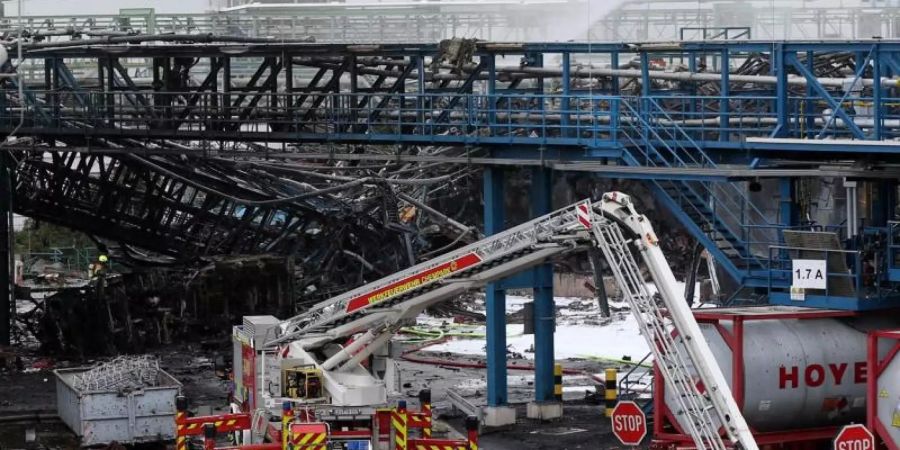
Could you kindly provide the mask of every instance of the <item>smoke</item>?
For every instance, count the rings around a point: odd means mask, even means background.
[[[503,26],[490,28],[478,25],[470,29],[462,29],[456,37],[474,38],[491,41],[516,42],[563,42],[572,41],[581,42],[601,40],[602,32],[598,27],[598,22],[622,4],[624,0],[520,0],[513,3],[508,0],[487,0],[478,3],[483,9],[494,2],[503,11],[506,21]],[[459,3],[452,0],[445,0],[447,4]]]
[[[157,13],[183,13],[187,14],[204,12],[209,6],[208,0],[64,0],[22,0],[22,7],[24,15],[85,15],[92,14],[103,15],[118,14],[121,8],[155,8]],[[4,11],[5,16],[10,17],[18,15],[18,1],[3,1]]]

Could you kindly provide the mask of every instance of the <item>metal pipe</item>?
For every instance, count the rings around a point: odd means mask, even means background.
[[[380,348],[390,340],[394,334],[392,330],[387,330],[381,334],[363,349],[356,354],[338,369],[340,371],[347,371],[359,365],[363,360],[367,358],[376,350]]]
[[[204,33],[202,34],[164,34],[117,36],[107,36],[99,38],[57,42],[41,42],[22,45],[20,41],[16,44],[29,50],[44,50],[71,47],[80,47],[92,45],[115,44],[139,44],[149,42],[176,42],[213,43],[217,42],[226,43],[280,44],[289,43],[308,43],[315,42],[315,38],[310,36],[297,39],[277,39],[258,37],[217,35],[212,33]]]
[[[431,215],[435,216],[440,220],[456,228],[462,232],[467,233],[472,231],[472,228],[465,225],[447,216],[424,203],[417,200],[405,193],[398,193],[398,197],[418,207]],[[482,237],[477,232],[475,236]]]
[[[857,232],[856,226],[857,222],[857,216],[856,218],[857,211],[856,207],[857,203],[857,181],[849,181],[845,179],[844,184],[846,191],[846,209],[847,219],[846,223],[847,227],[847,237],[852,238],[856,236]]]
[[[368,343],[375,339],[375,330],[370,329],[362,336],[348,345],[342,348],[324,362],[321,366],[322,369],[327,371],[332,369],[345,360],[352,357],[354,352],[355,352]]]

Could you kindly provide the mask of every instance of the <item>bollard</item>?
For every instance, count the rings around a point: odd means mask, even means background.
[[[433,420],[432,416],[431,393],[430,389],[422,389],[419,393],[420,408],[425,417],[426,424],[423,428],[422,435],[424,439],[430,439],[432,436],[432,428]]]
[[[617,403],[617,370],[615,369],[609,368],[605,370],[605,417],[611,417],[614,409]]]
[[[212,423],[206,423],[203,425],[204,437],[204,450],[215,450],[216,446],[216,425]]]
[[[293,419],[293,410],[291,402],[285,401],[282,406],[282,425],[281,429],[282,439],[282,450],[289,450],[291,441],[290,438],[290,426]]]
[[[184,421],[187,417],[187,398],[181,395],[180,395],[175,398],[176,410],[175,420],[176,426],[176,450],[187,450],[187,437],[182,434],[184,430]]]
[[[561,364],[554,364],[554,396],[557,401],[561,402],[563,401],[562,380],[562,376],[563,372]]]
[[[394,433],[394,450],[407,450],[408,425],[407,406],[405,401],[402,400],[398,401],[397,407],[392,418],[392,426]]]
[[[468,450],[478,450],[478,434],[479,422],[477,416],[468,416],[465,421],[467,436]]]

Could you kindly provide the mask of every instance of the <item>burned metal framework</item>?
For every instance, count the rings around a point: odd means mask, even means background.
[[[790,155],[803,169],[817,168],[823,156],[837,160],[865,152],[890,162],[897,155],[884,140],[896,137],[900,128],[894,99],[900,43],[892,41],[812,43],[732,42],[630,43],[482,43],[459,39],[433,44],[350,45],[245,41],[205,36],[118,37],[107,41],[25,43],[25,58],[43,67],[43,77],[27,79],[23,99],[10,81],[0,109],[0,129],[30,138],[7,144],[20,161],[19,208],[47,220],[62,221],[95,234],[138,242],[156,252],[190,258],[225,252],[280,251],[302,254],[306,274],[341,277],[297,284],[320,295],[407,266],[426,254],[471,238],[474,234],[457,215],[443,216],[428,205],[478,204],[474,164],[489,166],[485,190],[495,189],[499,166],[534,165],[533,186],[550,187],[549,170],[593,170],[647,180],[655,196],[715,258],[739,285],[781,292],[786,274],[765,250],[780,243],[781,231],[803,226],[789,201],[782,201],[775,211],[753,200],[747,181],[757,176],[778,176],[782,199],[794,192],[788,172],[766,175],[760,169],[779,169],[777,159]],[[420,232],[434,224],[438,241],[425,243]],[[501,202],[485,201],[486,217],[494,215]],[[531,197],[542,205],[549,209],[549,191]],[[880,295],[870,308],[892,301]],[[499,230],[496,215],[487,228]],[[402,209],[416,209],[412,221]],[[108,206],[124,209],[106,215]],[[890,181],[879,187],[890,193]]]

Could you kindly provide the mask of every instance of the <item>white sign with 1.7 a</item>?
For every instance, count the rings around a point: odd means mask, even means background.
[[[792,287],[796,288],[811,289],[826,289],[827,285],[827,269],[825,260],[796,259],[792,261]]]

